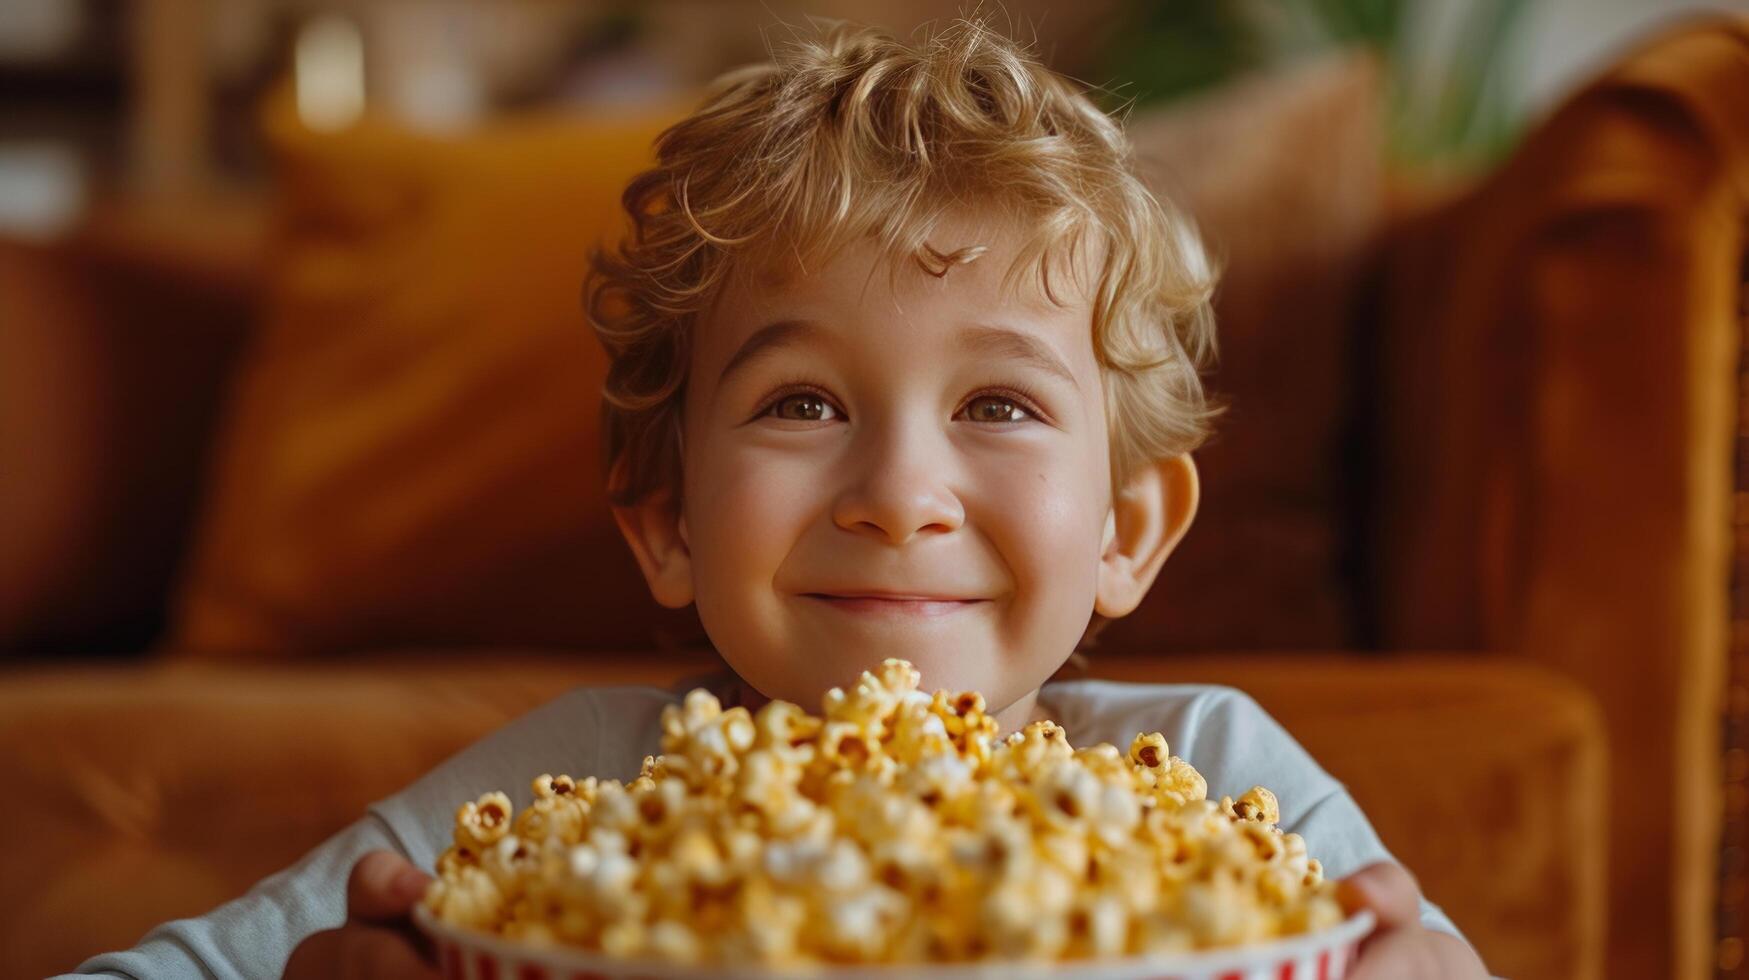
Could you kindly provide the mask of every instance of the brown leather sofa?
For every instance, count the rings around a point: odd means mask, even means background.
[[[1230,682],[1251,692],[1351,789],[1391,846],[1503,977],[1696,977],[1741,961],[1744,809],[1749,793],[1749,613],[1740,597],[1745,237],[1749,185],[1749,25],[1717,20],[1685,25],[1636,52],[1537,127],[1508,163],[1474,184],[1412,194],[1378,163],[1375,73],[1358,61],[1296,71],[1133,122],[1146,172],[1195,213],[1227,261],[1218,388],[1234,409],[1204,452],[1205,509],[1142,610],[1103,633],[1089,669],[1125,680]],[[460,747],[571,685],[670,680],[706,662],[696,621],[655,609],[600,505],[591,406],[601,364],[575,312],[575,280],[587,243],[613,229],[613,197],[660,118],[514,120],[466,137],[415,137],[377,120],[341,135],[308,134],[269,107],[276,173],[272,212],[207,234],[109,209],[64,243],[0,247],[0,469],[24,478],[0,481],[0,637],[14,653],[0,678],[0,781],[17,799],[0,867],[0,975],[41,976],[240,893]]]

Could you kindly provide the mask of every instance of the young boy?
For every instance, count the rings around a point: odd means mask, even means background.
[[[1072,87],[978,23],[964,22],[913,47],[871,31],[837,27],[765,64],[726,75],[703,106],[659,139],[659,164],[633,181],[624,198],[635,230],[616,252],[598,256],[591,278],[589,317],[612,358],[603,417],[615,515],[659,603],[696,609],[730,672],[674,686],[575,690],[468,749],[250,893],[202,918],[164,924],[130,951],[95,957],[82,970],[132,975],[434,976],[405,918],[450,832],[455,803],[491,789],[524,787],[543,770],[629,780],[658,745],[660,709],[700,682],[730,705],[785,698],[817,711],[823,691],[894,655],[914,662],[927,689],[981,690],[1005,732],[1050,716],[1083,745],[1157,730],[1208,779],[1211,798],[1262,783],[1280,796],[1282,829],[1300,833],[1352,907],[1370,906],[1381,922],[1352,974],[1357,980],[1485,976],[1477,956],[1388,854],[1351,798],[1253,701],[1231,688],[1048,680],[1103,621],[1135,610],[1196,512],[1199,485],[1191,457],[1213,419],[1198,376],[1213,350],[1210,268],[1194,232],[1159,206],[1131,174],[1121,129]]]

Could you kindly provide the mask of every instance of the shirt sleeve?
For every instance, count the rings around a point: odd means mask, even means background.
[[[619,698],[599,699],[597,691],[580,687],[527,714],[463,750],[396,795],[372,804],[361,819],[316,847],[295,864],[259,882],[244,895],[199,917],[172,921],[155,927],[132,949],[93,956],[67,975],[142,978],[279,978],[293,949],[312,933],[340,926],[346,918],[346,888],[353,863],[370,850],[392,849],[429,873],[453,832],[453,816],[459,803],[493,790],[504,790],[519,808],[530,802],[532,778],[544,772],[621,778],[619,772],[597,773],[601,765],[624,769],[624,756],[635,749],[637,725],[649,726],[665,701],[659,689],[621,688]],[[614,730],[605,744],[600,736],[604,712],[631,727]]]
[[[1281,810],[1280,828],[1304,837],[1309,852],[1321,861],[1326,879],[1337,880],[1379,860],[1397,863],[1344,785],[1324,770],[1298,742],[1250,696],[1231,688],[1210,688],[1181,730],[1182,748],[1176,751],[1208,779],[1210,798],[1238,797],[1254,785],[1264,785],[1277,795]],[[1424,927],[1446,933],[1471,945],[1442,909],[1422,896],[1419,919]]]
[[[172,921],[153,928],[133,949],[96,955],[65,976],[115,976],[135,978],[213,978],[276,977],[281,974],[293,948],[311,933],[340,926],[345,917],[345,892],[352,865],[362,855],[377,848],[406,852],[389,827],[376,814],[369,814],[305,855],[295,864],[259,882],[248,893],[200,917]]]

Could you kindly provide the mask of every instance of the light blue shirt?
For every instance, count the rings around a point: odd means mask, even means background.
[[[354,861],[372,849],[392,849],[428,871],[451,840],[455,807],[488,791],[503,790],[519,810],[531,803],[531,778],[544,772],[632,780],[646,755],[659,753],[661,710],[698,684],[726,692],[727,675],[682,680],[671,688],[632,686],[574,689],[468,747],[402,791],[370,806],[362,818],[241,896],[200,917],[171,921],[152,929],[133,949],[94,956],[70,974],[146,978],[279,977],[295,945],[314,932],[340,926],[346,917],[346,885]],[[1099,680],[1075,680],[1047,683],[1038,695],[1045,714],[1063,725],[1075,746],[1109,742],[1124,750],[1137,732],[1163,732],[1173,754],[1185,758],[1207,779],[1209,797],[1238,796],[1254,785],[1268,786],[1279,798],[1282,829],[1300,834],[1330,879],[1340,878],[1371,862],[1394,860],[1344,786],[1321,768],[1297,742],[1249,696],[1232,688],[1207,685],[1137,684]],[[1420,912],[1423,925],[1464,938],[1444,912],[1424,898]]]

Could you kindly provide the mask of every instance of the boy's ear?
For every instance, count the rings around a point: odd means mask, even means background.
[[[1140,604],[1168,556],[1191,525],[1199,500],[1199,482],[1195,465],[1188,454],[1180,454],[1142,468],[1116,496],[1106,524],[1098,576],[1094,612],[1111,619],[1126,616]]]
[[[634,554],[655,600],[664,607],[682,609],[694,600],[689,544],[684,519],[671,491],[664,490],[649,495],[638,504],[626,507],[616,506],[611,507],[617,525]]]

